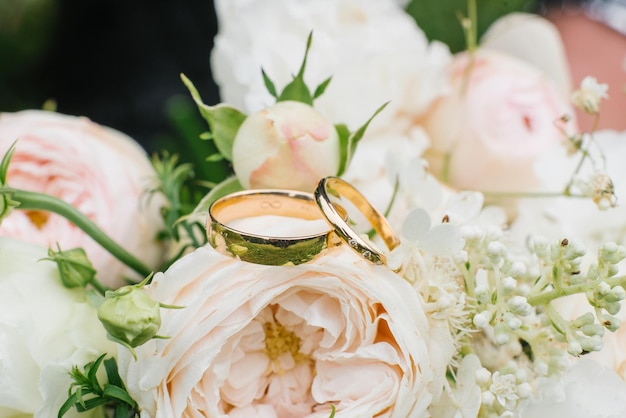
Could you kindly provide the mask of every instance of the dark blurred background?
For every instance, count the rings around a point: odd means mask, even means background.
[[[206,130],[206,125],[199,117],[178,74],[185,73],[197,87],[207,105],[219,102],[218,91],[211,74],[210,53],[217,26],[213,3],[209,0],[88,0],[0,0],[0,111],[14,111],[30,108],[41,108],[47,100],[53,99],[60,113],[87,116],[96,122],[122,131],[139,141],[149,151],[159,150],[182,135],[198,133],[189,131]]]

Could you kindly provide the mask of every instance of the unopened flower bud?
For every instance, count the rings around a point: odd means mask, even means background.
[[[507,312],[503,315],[503,319],[506,325],[512,330],[516,330],[520,328],[522,324],[522,321],[515,315],[509,312]]]
[[[573,356],[577,356],[581,354],[583,350],[583,349],[581,345],[578,341],[570,341],[567,347],[567,352]]]
[[[510,271],[511,276],[519,278],[525,274],[527,269],[525,264],[523,262],[517,261],[513,262],[511,266]]]
[[[505,293],[506,294],[507,294],[511,292],[516,289],[517,285],[517,280],[510,276],[508,276],[502,279],[502,286]]]
[[[282,101],[248,116],[239,128],[233,143],[233,168],[238,179],[245,188],[271,188],[294,189],[312,192],[321,178],[337,174],[340,166],[340,146],[338,133],[333,123],[312,107],[304,103],[293,101]]]
[[[10,194],[8,193],[2,193],[0,190],[0,224],[3,219],[9,216],[9,215],[15,207],[19,206],[19,203],[11,199]]]
[[[545,238],[541,237],[534,237],[532,241],[532,246],[535,253],[539,258],[545,258],[550,255],[549,254],[550,247],[548,242]]]
[[[606,302],[618,302],[623,300],[626,296],[626,292],[625,292],[623,287],[618,285],[619,286],[614,286],[610,291],[605,297]]]
[[[521,383],[517,388],[517,393],[520,398],[524,399],[528,398],[532,396],[532,387],[529,383],[525,382],[526,383]]]
[[[104,300],[98,309],[98,317],[112,340],[131,348],[139,346],[156,336],[161,325],[160,304],[149,297],[139,286],[124,286],[115,291],[107,291]]]
[[[484,391],[481,396],[481,398],[482,404],[488,407],[492,406],[495,401],[495,395],[490,391]]]
[[[589,325],[594,323],[594,316],[591,312],[587,312],[574,320],[572,323],[573,326],[578,327],[582,327],[586,325]]]
[[[480,385],[486,385],[489,381],[491,378],[491,372],[487,369],[483,367],[475,372],[475,379],[477,384]]]
[[[620,327],[621,323],[620,319],[616,317],[608,315],[605,315],[602,319],[602,325],[607,329],[612,332],[613,332],[617,331]]]
[[[57,253],[49,247],[48,252],[49,260],[56,262],[62,283],[66,288],[84,287],[95,279],[96,272],[86,254],[83,248],[76,248],[64,251],[59,248]]]
[[[488,327],[492,316],[490,311],[484,311],[474,315],[473,319],[473,323],[477,328],[482,329]]]
[[[513,313],[522,316],[528,316],[532,311],[532,306],[528,303],[526,298],[522,296],[513,296],[508,300],[507,304]]]

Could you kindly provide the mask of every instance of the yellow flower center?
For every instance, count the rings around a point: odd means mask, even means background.
[[[267,322],[264,324],[265,338],[265,352],[270,359],[271,360],[276,363],[280,356],[284,354],[289,353],[296,362],[307,360],[308,356],[299,351],[301,343],[300,338],[293,332],[288,330],[278,322]]]
[[[30,220],[38,229],[42,229],[48,220],[49,216],[48,212],[36,210],[32,210],[30,211],[26,211],[26,215]]]

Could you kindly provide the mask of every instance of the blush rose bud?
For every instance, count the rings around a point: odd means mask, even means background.
[[[129,349],[136,359],[135,348],[154,338],[170,338],[157,335],[161,325],[160,308],[178,309],[182,307],[161,304],[153,300],[143,291],[142,287],[150,279],[150,275],[146,280],[136,285],[125,286],[113,291],[107,291],[104,300],[98,308],[98,317],[108,334],[109,339],[122,345]]]
[[[56,262],[60,277],[63,284],[66,288],[84,287],[95,280],[96,271],[93,267],[83,248],[74,248],[63,252],[58,246],[58,252],[48,248],[48,260]]]
[[[235,173],[241,185],[247,189],[270,188],[281,188],[312,192],[321,178],[337,174],[340,164],[340,146],[338,134],[333,124],[311,106],[300,102],[290,101],[280,101],[273,105],[248,116],[238,129],[233,146],[233,164]]]

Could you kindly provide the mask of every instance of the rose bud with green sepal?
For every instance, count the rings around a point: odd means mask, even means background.
[[[161,325],[160,308],[178,309],[183,307],[162,304],[153,300],[143,291],[143,287],[152,276],[148,276],[145,280],[136,285],[125,286],[113,291],[107,291],[103,300],[98,309],[98,317],[106,330],[109,339],[122,345],[129,349],[135,358],[134,348],[139,346],[154,338],[170,338],[157,335]]]
[[[85,287],[89,284],[95,282],[96,271],[88,258],[84,248],[76,248],[64,251],[57,245],[57,253],[51,248],[48,249],[48,258],[45,259],[56,262],[62,283],[66,288]],[[95,286],[99,288],[100,286]]]

